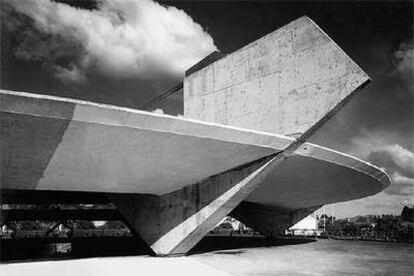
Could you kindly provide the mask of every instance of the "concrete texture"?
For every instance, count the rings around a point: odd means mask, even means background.
[[[344,154],[285,136],[219,125],[176,117],[58,98],[6,91],[0,91],[0,102],[2,138],[1,157],[1,187],[9,189],[79,191],[90,191],[121,194],[112,196],[112,200],[129,223],[158,255],[186,253],[225,216],[243,201],[262,205],[273,212],[271,227],[252,220],[249,214],[254,217],[269,218],[248,212],[241,220],[267,234],[276,233],[281,226],[295,223],[301,217],[291,215],[298,213],[298,209],[310,209],[327,203],[352,199],[379,192],[389,184],[388,176],[381,170],[363,161]],[[302,212],[304,218],[308,213]]]
[[[185,117],[206,121],[264,131],[273,133],[297,136],[304,132],[321,119],[340,102],[369,81],[369,77],[314,23],[308,17],[304,16],[281,28],[251,43],[237,51],[186,77],[184,83],[184,113]]]
[[[211,230],[254,189],[260,184],[265,176],[274,169],[277,156],[265,158],[252,164],[223,173],[177,191],[158,197],[142,195],[121,194],[109,196],[122,215],[129,221],[140,236],[154,251],[158,255],[182,254],[187,252],[195,245]]]
[[[13,189],[67,190],[84,191],[113,192],[163,194],[180,189],[208,177],[275,153],[286,147],[292,139],[280,136],[197,122],[180,118],[139,111],[32,94],[1,91],[0,96],[2,148],[2,187]],[[73,109],[71,112],[62,112],[62,106]]]
[[[389,179],[385,172],[359,159],[305,142],[311,136],[349,100],[350,96],[366,84],[370,79],[342,50],[307,17],[303,17],[229,55],[197,71],[188,73],[184,82],[184,98],[185,116],[199,121],[110,106],[52,97],[5,91],[0,93],[2,139],[1,156],[1,188],[15,189],[90,191],[112,193],[111,199],[128,222],[158,255],[179,254],[187,252],[226,215],[233,211],[234,216],[265,234],[271,236],[297,222],[321,205],[358,198],[379,192],[389,184]]]
[[[53,97],[7,91],[0,91],[1,153],[1,187],[9,189],[23,189],[135,193],[160,195],[178,190],[212,176],[285,150],[295,139],[279,135],[225,126],[146,112]],[[375,184],[364,183],[360,185],[369,191],[373,185],[380,189],[388,185],[388,177],[383,171],[359,159],[322,147],[307,143],[294,152],[305,163],[325,164],[327,162],[340,173],[352,169],[356,176],[365,180],[367,174]],[[306,182],[319,183],[325,169],[324,167],[318,178],[309,178]],[[296,169],[287,163],[286,168],[290,172]]]

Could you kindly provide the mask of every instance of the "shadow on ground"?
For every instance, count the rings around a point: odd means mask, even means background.
[[[0,257],[1,262],[22,262],[51,260],[72,259],[90,257],[121,256],[155,255],[151,250],[142,240],[132,237],[128,238],[114,238],[76,239],[71,241],[70,246],[70,251],[65,253],[56,251],[58,243],[51,243],[44,240],[27,239],[21,240],[0,240],[0,247],[1,250]],[[245,248],[262,247],[279,246],[308,243],[316,240],[312,239],[296,238],[268,239],[264,237],[235,236],[231,237],[227,236],[207,236],[200,241],[188,254],[189,255],[211,252],[218,254],[242,254]],[[219,250],[232,250],[230,251],[214,252]]]
[[[238,236],[234,237],[224,236],[208,236],[204,238],[188,253],[189,255],[221,250],[232,250],[232,251],[216,252],[214,254],[240,254],[244,252],[242,249],[245,248],[264,247],[279,246],[301,244],[309,243],[317,241],[315,239],[307,238],[287,238],[269,239],[265,237],[257,236],[252,237],[248,236]],[[233,250],[231,249],[240,249],[238,250]]]
[[[1,262],[21,262],[36,261],[51,260],[72,259],[90,257],[119,256],[151,255],[152,251],[143,241],[135,237],[102,237],[98,238],[85,238],[73,239],[64,243],[54,243],[44,239],[14,239],[0,241],[0,258]],[[59,251],[59,245],[70,244],[70,249],[66,252]]]

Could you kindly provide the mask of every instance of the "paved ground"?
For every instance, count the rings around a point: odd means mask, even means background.
[[[64,276],[69,275],[104,275],[194,275],[198,276],[207,275],[215,275],[219,276],[230,275],[413,275],[414,267],[414,248],[412,244],[351,241],[317,240],[318,241],[255,247],[251,244],[241,248],[237,248],[199,253],[184,257],[159,258],[146,256],[94,258],[71,260],[0,264],[0,275],[12,276],[17,275],[43,276],[54,275]]]
[[[192,256],[201,263],[222,271],[228,272],[234,275],[414,275],[414,249],[413,244],[373,242],[323,240],[303,244],[289,245],[243,249],[237,249],[217,251]]]

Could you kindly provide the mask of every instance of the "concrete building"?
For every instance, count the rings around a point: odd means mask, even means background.
[[[229,215],[267,236],[274,236],[284,231],[323,205],[368,196],[381,191],[390,184],[388,175],[381,169],[348,155],[306,141],[355,94],[371,80],[310,18],[302,17],[233,53],[209,64],[206,60],[188,71],[184,80],[184,118],[69,99],[11,91],[0,91],[1,129],[1,190],[51,191],[57,194],[61,191],[92,192],[103,194],[112,201],[126,221],[157,255],[165,255],[186,253],[225,216]]]

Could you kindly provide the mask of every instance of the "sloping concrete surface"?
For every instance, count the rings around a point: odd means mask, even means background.
[[[283,137],[191,121],[180,118],[77,101],[30,94],[9,92],[2,91],[0,95],[2,140],[2,188],[22,189],[66,190],[163,194],[173,191],[211,176],[272,154],[287,146],[291,140]],[[40,161],[38,152],[51,152]],[[56,129],[57,134],[50,134]]]
[[[238,216],[242,221],[267,235],[272,236],[285,226],[290,226],[302,217],[315,208],[328,203],[358,198],[379,192],[389,184],[388,176],[382,171],[356,158],[285,136],[224,126],[181,118],[72,100],[2,90],[0,94],[1,128],[1,188],[14,189],[39,190],[89,191],[122,194],[112,196],[112,200],[126,220],[158,255],[182,254],[188,251],[224,217],[243,201],[261,206],[256,210],[269,209],[272,214],[248,213]],[[312,127],[301,138],[315,131],[318,127]],[[270,225],[266,221],[270,218],[275,218]]]
[[[295,139],[284,136],[209,123],[147,112],[54,97],[7,91],[0,91],[2,188],[19,189],[61,190],[163,194],[177,190],[211,176],[276,153],[286,148]],[[280,170],[275,171],[264,186],[272,189],[285,186],[293,191],[300,191],[299,187],[304,188],[303,195],[308,195],[309,190],[319,187],[325,190],[324,195],[337,194],[335,200],[345,200],[360,197],[361,190],[364,195],[375,193],[389,185],[389,179],[385,172],[359,159],[322,147],[307,143],[296,151],[296,156]],[[301,171],[306,168],[312,170],[307,173],[308,178],[301,177]],[[259,190],[250,200],[262,200]],[[337,181],[343,175],[351,177],[355,184],[347,182],[348,177]],[[357,186],[357,193],[353,192],[348,184]],[[335,181],[325,175],[337,177]],[[292,177],[305,182],[301,184]],[[289,184],[284,184],[285,177]]]
[[[254,163],[254,164],[231,170],[171,193],[157,197],[145,195],[123,194],[113,194],[109,197],[118,210],[136,231],[139,235],[152,249],[158,255],[185,254],[195,245],[238,205],[242,202],[249,193],[262,183],[263,178],[273,170],[278,165],[277,156],[271,156]]]

